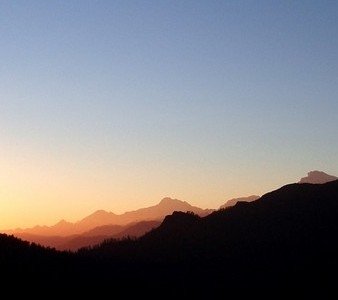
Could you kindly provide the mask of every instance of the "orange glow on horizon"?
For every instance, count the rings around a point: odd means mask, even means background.
[[[235,174],[227,174],[223,168],[217,167],[212,173],[204,172],[197,166],[188,166],[183,170],[171,165],[159,166],[139,163],[135,164],[130,163],[123,166],[106,166],[94,160],[85,165],[81,164],[75,157],[52,157],[42,151],[25,151],[25,157],[14,151],[5,151],[3,147],[0,151],[0,180],[1,184],[0,195],[0,208],[1,212],[0,229],[24,228],[39,225],[52,225],[63,219],[73,222],[81,219],[99,209],[120,213],[154,205],[167,196],[185,201],[192,205],[204,208],[219,208],[227,199],[255,194],[260,195],[280,185],[280,181],[288,183],[287,179],[274,178],[264,185],[260,179],[253,176],[245,181],[240,175],[246,170],[239,171]]]

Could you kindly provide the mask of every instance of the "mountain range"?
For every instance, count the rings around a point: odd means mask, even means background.
[[[19,233],[15,233],[15,236],[24,240],[38,244],[47,247],[51,247],[60,250],[66,250],[75,251],[79,249],[79,248],[92,246],[100,243],[107,239],[113,238],[120,239],[125,237],[136,238],[141,236],[162,224],[160,221],[141,221],[134,223],[128,224],[124,226],[120,225],[107,225],[95,227],[95,228],[84,233],[65,236],[55,236],[39,235],[23,232]]]
[[[100,243],[107,239],[112,238],[119,239],[125,237],[139,237],[151,230],[159,226],[166,215],[169,215],[176,211],[187,212],[191,212],[202,217],[212,213],[215,209],[203,209],[191,205],[187,202],[167,197],[162,199],[157,205],[128,212],[119,215],[109,212],[103,210],[99,210],[77,222],[73,223],[63,220],[52,226],[36,226],[32,228],[5,231],[5,233],[12,234],[22,239],[42,245],[55,248],[59,250],[70,250],[75,251],[82,247],[92,246]],[[307,176],[301,179],[298,183],[311,183],[313,184],[329,182],[338,178],[319,171],[310,171]],[[253,195],[247,197],[235,198],[228,200],[220,209],[228,208],[242,202],[250,202],[258,200],[259,196]]]
[[[157,205],[118,215],[111,212],[107,212],[103,210],[99,210],[79,221],[75,223],[68,222],[63,220],[52,226],[36,226],[32,228],[11,230],[4,233],[15,235],[22,239],[59,250],[68,250],[75,251],[82,247],[86,247],[96,245],[109,238],[138,237],[159,226],[166,215],[169,215],[176,211],[187,212],[192,212],[203,217],[215,211],[214,209],[202,209],[191,205],[187,202],[167,197],[162,199]],[[258,196],[245,197],[228,200],[221,208],[229,207],[234,205],[239,201],[253,201],[259,198]],[[124,224],[129,221],[131,223]]]
[[[136,239],[107,240],[95,247],[81,249],[75,254],[47,249],[4,235],[0,235],[0,268],[6,276],[3,282],[5,288],[7,282],[14,282],[22,287],[24,283],[38,283],[45,287],[57,287],[56,292],[70,287],[77,291],[86,291],[91,288],[96,294],[108,288],[118,294],[128,297],[136,290],[138,295],[157,295],[164,292],[169,296],[204,296],[213,297],[235,293],[237,297],[243,292],[276,295],[292,295],[301,298],[319,292],[324,299],[330,291],[335,296],[338,264],[338,180],[322,184],[290,184],[268,193],[253,202],[238,202],[233,206],[226,209],[215,211],[203,218],[192,212],[175,212],[165,217],[162,223],[155,229]]]
[[[101,242],[108,238],[139,237],[154,228],[160,225],[165,216],[171,214],[175,211],[192,212],[201,216],[207,215],[215,210],[207,209],[202,209],[183,201],[166,197],[162,199],[157,205],[132,211],[119,215],[109,212],[103,210],[99,210],[79,221],[75,223],[68,222],[63,220],[52,226],[36,226],[32,228],[5,231],[5,233],[14,235],[25,240],[49,247],[55,248],[59,250],[70,250],[75,251],[82,247],[92,246]]]
[[[166,217],[160,226],[136,240],[122,242],[107,241],[94,248],[80,250],[81,255],[101,258],[112,267],[118,262],[124,265],[150,266],[151,271],[144,277],[153,279],[147,287],[148,280],[137,277],[149,290],[154,285],[164,288],[173,287],[179,291],[186,290],[192,293],[198,293],[207,295],[234,292],[238,295],[242,291],[274,291],[280,295],[281,292],[291,293],[300,292],[303,298],[305,292],[313,293],[314,288],[323,295],[329,290],[335,292],[335,283],[338,278],[334,272],[338,267],[338,180],[322,184],[291,184],[264,195],[255,202],[239,202],[234,206],[224,210],[218,210],[203,218],[192,213],[175,212]],[[157,276],[151,276],[152,271]]]
[[[77,234],[81,234],[100,226],[109,225],[116,225],[123,226],[142,221],[147,221],[162,220],[167,215],[175,211],[180,211],[184,212],[191,211],[201,216],[205,216],[213,211],[212,209],[202,209],[198,207],[190,205],[190,204],[184,201],[173,199],[167,197],[162,199],[158,204],[150,207],[138,209],[138,210],[126,212],[120,215],[109,212],[103,210],[99,210],[75,223],[68,222],[63,220],[52,226],[36,226],[32,228],[9,230],[3,232],[10,234],[22,234],[22,233],[34,235],[47,236],[67,236]]]

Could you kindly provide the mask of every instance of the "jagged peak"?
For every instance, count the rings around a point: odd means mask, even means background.
[[[321,184],[336,180],[338,179],[338,177],[331,175],[328,174],[322,171],[315,170],[308,172],[307,176],[300,179],[299,183],[304,183]]]
[[[201,219],[202,218],[192,212],[188,212],[174,211],[171,215],[167,215],[164,220],[162,224],[178,224],[194,222]]]
[[[69,222],[64,219],[60,220],[57,224],[68,224],[71,222]]]
[[[106,215],[110,214],[108,215],[114,214],[114,213],[106,211],[101,209],[102,210],[98,210],[91,214],[90,216],[101,216]]]
[[[162,205],[176,203],[187,203],[187,202],[176,199],[170,198],[171,197],[166,197],[162,199],[159,204]]]

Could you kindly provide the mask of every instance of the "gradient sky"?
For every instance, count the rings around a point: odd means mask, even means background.
[[[310,170],[318,169],[338,175],[338,1],[84,1],[0,1],[0,228],[23,227],[38,224],[52,224],[63,218],[73,222],[98,209],[110,210],[118,213],[155,204],[166,196],[179,198],[197,206],[215,208],[233,197],[264,193],[287,183],[297,181]]]

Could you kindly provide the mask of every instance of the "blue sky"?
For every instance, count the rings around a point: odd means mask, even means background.
[[[0,195],[0,206],[8,215],[8,224],[21,216],[16,207],[31,207],[50,219],[34,218],[44,223],[64,215],[70,219],[99,208],[121,211],[153,204],[165,196],[176,197],[204,207],[216,207],[229,198],[250,194],[261,194],[285,183],[296,181],[309,170],[320,169],[338,175],[338,3],[334,1],[1,1],[0,6],[0,143],[2,191]],[[26,216],[26,224],[34,222]]]

